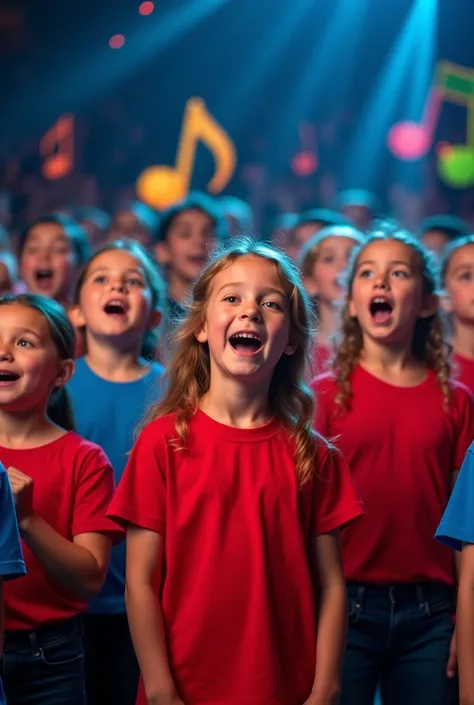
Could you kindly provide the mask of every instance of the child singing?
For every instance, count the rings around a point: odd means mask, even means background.
[[[320,432],[336,438],[367,508],[367,514],[342,534],[342,552],[349,597],[349,632],[343,672],[341,704],[346,705],[365,705],[372,702],[379,682],[384,705],[447,705],[455,687],[455,657],[452,616],[455,578],[453,553],[435,541],[433,537],[474,432],[473,400],[467,388],[450,379],[450,366],[441,323],[436,276],[430,256],[412,236],[399,230],[376,231],[357,252],[349,269],[346,297],[342,313],[342,326],[334,363],[334,372],[317,378],[314,388],[318,397],[317,427]]]
[[[312,430],[313,400],[303,382],[311,330],[308,303],[299,275],[287,256],[267,246],[243,239],[214,257],[194,285],[190,311],[177,332],[177,346],[169,368],[169,386],[162,402],[153,408],[132,453],[109,514],[127,527],[127,612],[143,679],[138,701],[139,705],[219,703],[223,705],[331,705],[337,701],[346,626],[345,586],[339,558],[338,531],[364,511],[343,461],[333,448]]]

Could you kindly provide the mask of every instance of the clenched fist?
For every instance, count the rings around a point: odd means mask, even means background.
[[[16,508],[17,516],[19,522],[33,515],[33,497],[34,483],[33,479],[23,473],[19,470],[10,466],[7,470]]]

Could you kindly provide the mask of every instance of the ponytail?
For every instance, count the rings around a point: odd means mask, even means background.
[[[58,387],[53,390],[48,403],[47,412],[48,418],[54,423],[68,431],[75,431],[76,429],[72,407],[69,395],[65,387]]]

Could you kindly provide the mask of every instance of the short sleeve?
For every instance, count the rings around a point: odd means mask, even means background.
[[[326,438],[332,437],[330,420],[331,414],[330,412],[332,395],[332,375],[326,374],[315,378],[311,385],[315,401],[315,407],[314,426],[317,432]]]
[[[455,444],[454,458],[453,459],[454,465],[452,469],[455,472],[459,471],[464,461],[467,452],[474,438],[474,399],[470,391],[463,385],[459,385],[460,388],[457,391],[459,395],[459,406],[458,413],[457,432]]]
[[[15,507],[7,473],[4,467],[0,464],[0,580],[9,580],[26,574],[26,569],[23,557],[17,522]]]
[[[313,498],[313,533],[317,535],[328,533],[344,526],[365,513],[365,507],[359,496],[354,484],[351,474],[343,458],[337,450],[325,442],[321,441],[316,469],[316,477],[314,481]]]
[[[472,444],[466,456],[449,501],[435,536],[437,540],[451,548],[460,551],[463,543],[474,544],[474,444]]]
[[[155,437],[150,437],[145,430],[139,437],[133,448],[113,501],[107,515],[122,525],[132,524],[155,532],[164,535],[166,524],[166,485],[164,472],[159,455],[159,443],[167,443],[165,438],[159,439],[159,434]]]
[[[107,516],[107,511],[114,494],[115,487],[113,470],[104,452],[97,446],[90,444],[81,459],[75,491],[72,536],[90,532],[107,534],[115,544],[124,538],[124,532],[112,521]]]

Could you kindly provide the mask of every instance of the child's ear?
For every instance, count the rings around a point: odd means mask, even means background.
[[[72,377],[74,370],[75,365],[74,360],[70,359],[60,361],[60,366],[56,378],[55,383],[55,387],[62,387],[66,385]]]
[[[440,301],[439,297],[435,294],[431,294],[424,297],[423,305],[419,314],[419,318],[427,318],[433,315],[437,312],[440,307]]]
[[[158,327],[162,321],[163,315],[161,309],[153,309],[150,314],[147,327],[148,331]]]
[[[72,324],[76,328],[81,328],[85,326],[85,320],[81,309],[79,305],[74,305],[68,308],[68,317]]]
[[[453,311],[453,306],[451,297],[449,293],[445,290],[444,290],[441,295],[440,300],[441,307],[444,313],[447,314],[451,314]]]
[[[195,336],[198,342],[203,343],[209,342],[208,341],[207,323],[204,323],[198,332],[195,333]]]
[[[317,283],[314,277],[310,276],[304,275],[303,280],[304,287],[308,294],[314,296],[319,294]]]
[[[154,245],[154,251],[155,257],[160,266],[165,267],[169,266],[170,260],[170,254],[168,245],[166,241],[160,241]]]

